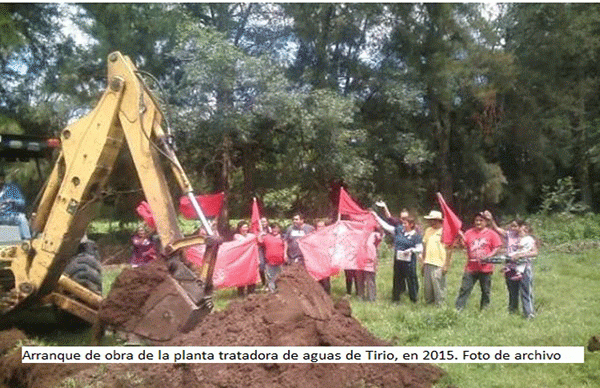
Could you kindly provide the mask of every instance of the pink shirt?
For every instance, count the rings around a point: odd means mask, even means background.
[[[482,263],[480,260],[487,257],[496,249],[502,245],[501,239],[497,233],[490,229],[486,228],[480,231],[473,228],[467,231],[464,236],[465,243],[467,247],[467,252],[468,260],[465,266],[465,271],[472,273],[476,272],[485,273],[489,273],[493,272],[494,266],[490,263]]]

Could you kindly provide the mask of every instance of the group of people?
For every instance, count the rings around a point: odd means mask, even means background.
[[[454,243],[449,247],[442,242],[443,216],[441,212],[433,210],[424,218],[430,223],[423,235],[413,218],[406,209],[400,212],[400,219],[392,217],[384,201],[376,204],[384,210],[385,218],[372,211],[373,216],[386,232],[393,236],[394,255],[392,301],[399,301],[401,294],[407,291],[411,302],[417,302],[419,287],[417,268],[419,262],[423,279],[424,299],[426,303],[440,305],[444,303],[446,288],[446,274],[451,265],[453,247],[462,246],[466,249],[467,258],[455,306],[459,311],[464,308],[475,284],[479,282],[481,292],[480,309],[486,308],[490,302],[492,274],[500,251],[505,250],[505,264],[504,271],[509,298],[508,311],[516,314],[521,299],[523,315],[528,319],[534,317],[532,262],[538,254],[536,239],[532,236],[532,228],[526,223],[520,220],[513,221],[507,230],[500,228],[489,211],[482,212],[475,215],[473,227],[464,232],[460,231]]]
[[[532,234],[532,226],[521,220],[515,220],[511,222],[508,230],[500,228],[489,211],[485,211],[474,215],[474,226],[462,235],[467,254],[467,259],[460,289],[456,302],[456,307],[459,311],[463,309],[476,282],[479,281],[481,292],[480,309],[484,309],[490,304],[491,278],[494,268],[492,258],[497,257],[500,250],[504,249],[506,257],[506,264],[503,270],[509,297],[508,309],[510,313],[517,313],[520,299],[524,318],[531,319],[535,316],[533,294],[533,272],[532,263],[538,254],[537,243]]]
[[[281,226],[277,223],[269,223],[265,217],[260,218],[260,229],[257,236],[250,232],[250,226],[248,222],[243,220],[238,223],[234,236],[234,240],[241,241],[250,238],[257,238],[259,245],[259,272],[262,283],[271,291],[276,291],[276,285],[275,280],[282,269],[282,266],[288,262],[288,241],[281,233]],[[242,286],[238,287],[238,295],[242,296],[248,294],[252,293],[256,290],[256,285],[252,285]]]
[[[511,313],[517,313],[520,299],[524,316],[531,319],[534,315],[532,263],[538,253],[536,241],[528,224],[520,220],[513,220],[507,229],[499,228],[489,210],[475,215],[473,227],[464,232],[459,232],[452,246],[447,246],[442,240],[443,224],[443,214],[435,209],[423,218],[429,223],[424,233],[413,216],[405,209],[401,211],[399,218],[393,218],[385,202],[376,202],[385,215],[381,216],[376,212],[371,212],[380,228],[374,228],[367,242],[368,258],[363,270],[349,269],[345,271],[347,292],[351,294],[352,284],[356,286],[357,295],[368,301],[374,301],[376,297],[377,248],[383,237],[383,232],[389,233],[393,239],[393,272],[392,301],[399,302],[402,294],[407,293],[411,302],[417,302],[419,293],[419,266],[423,287],[423,299],[427,304],[444,305],[446,297],[446,275],[451,265],[453,249],[461,245],[466,250],[467,258],[455,306],[459,311],[464,308],[477,281],[481,289],[480,310],[489,306],[494,262],[498,262],[499,253],[503,250],[506,257],[504,271],[509,298],[508,308]],[[298,213],[293,216],[291,226],[284,232],[278,223],[270,223],[264,216],[260,221],[260,230],[257,235],[250,233],[250,224],[244,220],[239,222],[233,239],[239,241],[255,237],[259,245],[259,272],[263,286],[270,291],[276,291],[276,279],[284,265],[295,263],[304,264],[304,255],[298,243],[298,239],[327,227],[324,221],[317,222],[316,228],[306,223],[302,214]],[[141,228],[133,239],[135,265],[152,260],[156,254],[154,243],[145,229]],[[255,292],[256,285],[238,286],[238,294],[242,296]],[[330,293],[330,278],[324,278],[319,281],[326,292]]]
[[[315,227],[305,222],[304,216],[300,213],[295,213],[292,219],[292,223],[284,232],[278,223],[271,223],[264,217],[260,219],[261,227],[257,235],[250,232],[250,225],[247,221],[243,220],[238,223],[233,239],[238,241],[242,241],[249,238],[256,238],[259,245],[259,272],[262,284],[270,291],[276,291],[276,285],[275,281],[285,265],[296,263],[304,265],[306,260],[298,242],[299,239],[321,230],[327,226],[326,220],[318,220]],[[376,300],[376,287],[375,274],[377,266],[377,247],[383,236],[376,231],[372,232],[367,242],[368,258],[363,270],[351,270],[352,280],[357,286],[357,294],[365,300],[372,301]],[[238,295],[243,296],[255,292],[257,285],[238,286]],[[329,276],[318,281],[326,292],[330,293],[331,286]]]
[[[271,291],[276,291],[275,279],[282,270],[283,266],[295,263],[303,265],[305,258],[298,241],[301,238],[321,230],[328,225],[324,220],[318,220],[315,227],[305,222],[304,216],[300,213],[296,213],[292,219],[292,223],[283,233],[280,225],[276,223],[269,224],[265,217],[261,218],[261,230],[257,236],[249,232],[249,223],[243,220],[238,223],[234,240],[240,240],[256,237],[259,244],[259,271],[262,283]],[[375,300],[376,290],[374,273],[377,265],[376,250],[369,255],[371,259],[366,265],[365,270],[352,270],[355,275],[358,293],[367,300]],[[241,296],[255,291],[255,285],[238,287],[238,293]],[[328,294],[331,288],[329,276],[318,281]],[[373,240],[372,244],[375,250],[378,240]]]

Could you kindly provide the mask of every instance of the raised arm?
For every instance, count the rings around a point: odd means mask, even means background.
[[[373,211],[371,212],[380,226],[386,231],[391,234],[393,234],[395,231],[395,227],[391,225],[382,219],[376,212]]]
[[[502,238],[506,238],[507,236],[507,231],[499,227],[495,221],[490,211],[486,210],[484,213],[484,217],[487,219],[490,224],[491,229],[498,233]]]

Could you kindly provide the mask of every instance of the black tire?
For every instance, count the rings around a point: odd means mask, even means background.
[[[65,269],[64,274],[90,290],[98,294],[102,295],[102,273],[100,261],[93,255],[86,252],[82,252],[75,256]]]
[[[102,293],[102,274],[100,261],[96,256],[87,252],[81,252],[74,257],[64,270],[64,274],[74,280],[81,285],[95,293],[101,295]],[[61,323],[61,328],[70,331],[84,329],[88,328],[91,324],[83,320],[78,317],[60,309],[56,309],[56,320]]]

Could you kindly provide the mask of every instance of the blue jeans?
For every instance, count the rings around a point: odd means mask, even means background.
[[[508,310],[510,313],[514,313],[518,312],[519,298],[521,299],[523,315],[527,318],[534,317],[533,279],[533,273],[531,265],[527,265],[523,273],[522,279],[516,281],[506,277],[506,282],[509,298]]]
[[[28,221],[24,213],[10,213],[8,214],[0,215],[0,224],[7,225],[18,225],[22,240],[31,240],[31,233],[29,227]]]
[[[282,265],[271,265],[267,263],[265,263],[265,271],[268,287],[270,291],[275,291],[276,289],[276,285],[275,281],[278,275],[281,273],[282,269]]]
[[[475,273],[464,272],[461,287],[455,305],[457,310],[461,310],[464,308],[472,290],[476,282],[479,281],[480,285],[481,293],[480,309],[483,309],[488,306],[490,302],[491,282],[492,273],[473,272]]]

